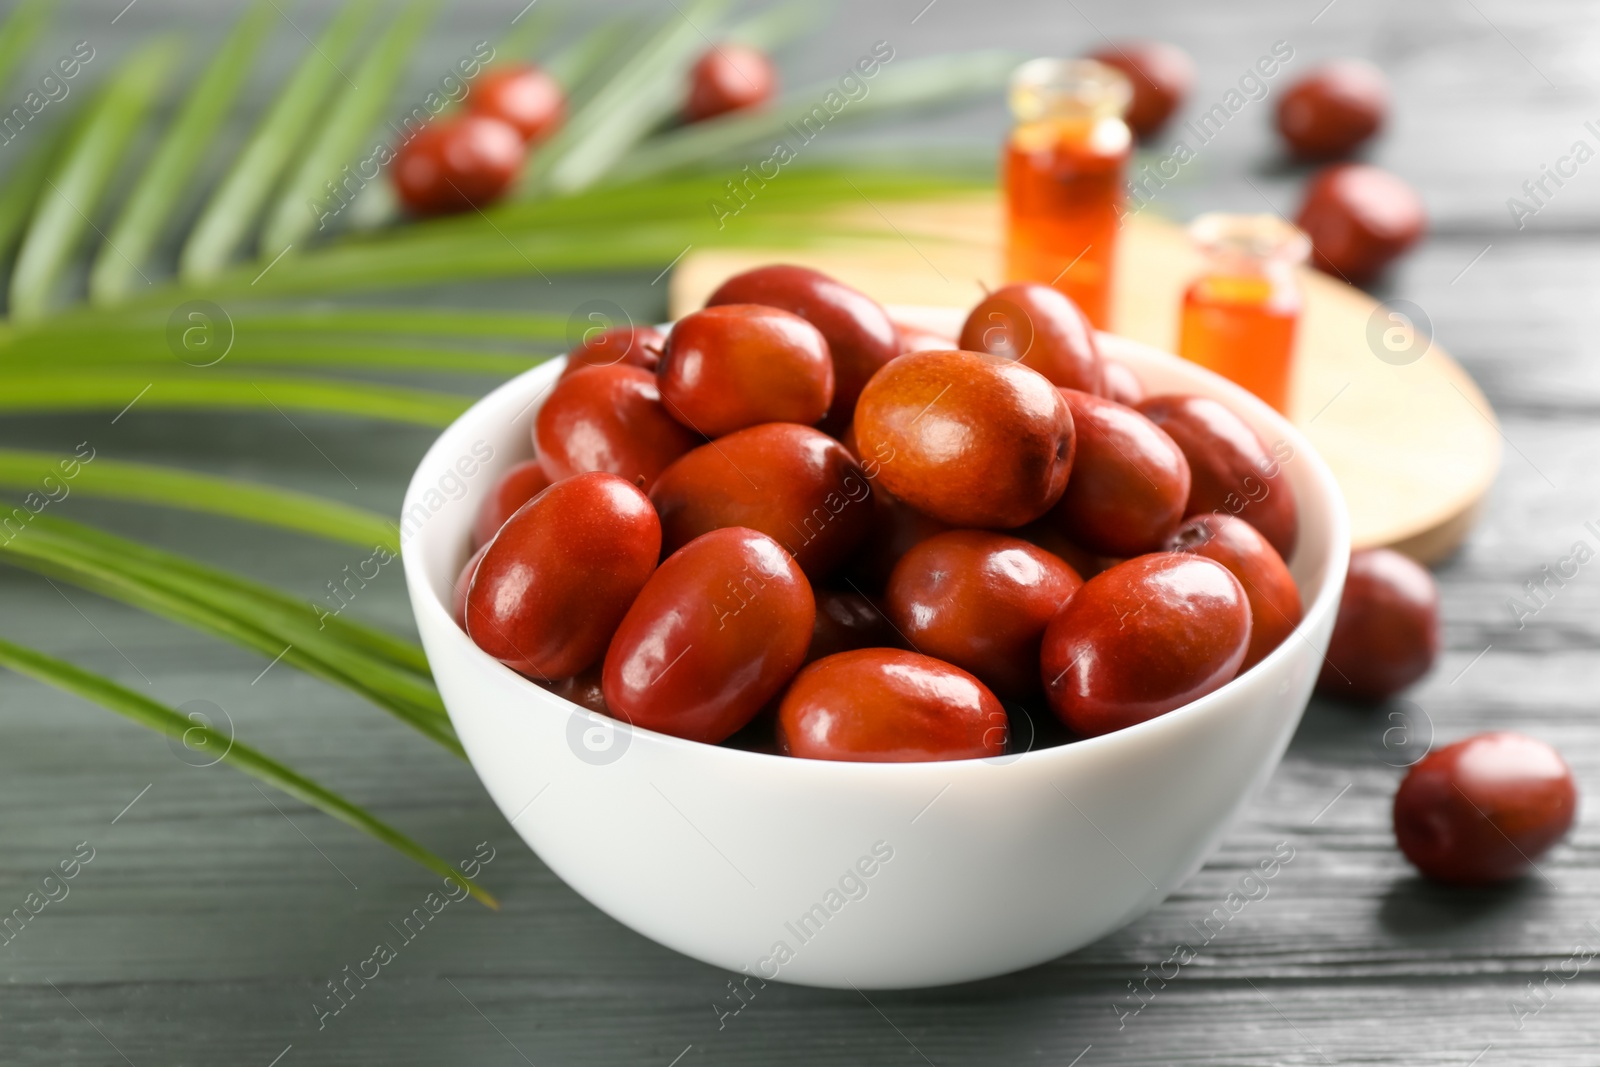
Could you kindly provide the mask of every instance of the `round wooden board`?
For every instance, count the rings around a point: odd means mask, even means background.
[[[1299,277],[1308,301],[1300,327],[1290,413],[1336,474],[1351,510],[1353,543],[1358,547],[1389,545],[1427,563],[1452,553],[1467,534],[1499,467],[1502,440],[1493,411],[1469,375],[1435,343],[1412,362],[1397,364],[1378,358],[1383,332],[1395,323],[1369,295],[1308,268]],[[670,288],[673,317],[695,308],[727,276],[764,263],[789,262],[814,267],[863,290],[885,304],[967,308],[1001,281],[998,204],[991,194],[867,207],[848,213],[851,223],[881,231],[884,237],[855,239],[807,249],[726,249],[691,251],[676,267]],[[1113,331],[1168,351],[1174,348],[1181,291],[1201,266],[1181,227],[1163,220],[1132,215],[1122,233],[1113,310]]]

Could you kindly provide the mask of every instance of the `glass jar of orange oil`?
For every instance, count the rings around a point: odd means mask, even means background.
[[[1131,84],[1119,70],[1091,60],[1042,58],[1021,65],[1011,79],[1009,100],[1015,123],[1004,152],[1003,177],[1006,196],[1006,280],[1048,283],[1073,299],[1097,328],[1108,328],[1112,275],[1124,193],[1124,170],[1132,148],[1132,135],[1123,117],[1131,97]]]
[[[1189,226],[1189,236],[1206,263],[1183,295],[1177,353],[1245,387],[1281,412],[1287,412],[1297,326],[1303,299],[1295,277],[1295,268],[1306,261],[1310,246],[1305,234],[1276,215],[1240,215],[1212,213],[1197,217]]]

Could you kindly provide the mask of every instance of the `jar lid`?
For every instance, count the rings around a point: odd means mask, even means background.
[[[1038,58],[1022,64],[1012,74],[1009,91],[1009,103],[1015,119],[1024,123],[1053,118],[1096,118],[1123,115],[1132,99],[1132,85],[1124,74],[1112,66],[1088,59]]]
[[[1297,264],[1305,262],[1310,252],[1310,241],[1302,231],[1276,214],[1234,214],[1213,212],[1199,215],[1188,225],[1188,235],[1197,248],[1212,256],[1262,262]]]

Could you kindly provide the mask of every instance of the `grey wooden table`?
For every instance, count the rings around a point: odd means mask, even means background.
[[[365,838],[222,769],[187,766],[162,740],[82,702],[10,676],[0,680],[0,912],[16,907],[58,861],[93,850],[69,889],[0,952],[0,1060],[18,1064],[594,1063],[655,1065],[793,1063],[1284,1063],[1579,1064],[1600,1060],[1600,989],[1583,958],[1600,945],[1600,869],[1593,805],[1537,876],[1498,891],[1446,892],[1418,880],[1392,847],[1388,807],[1402,765],[1426,742],[1508,725],[1559,745],[1591,798],[1600,793],[1600,725],[1595,724],[1600,585],[1591,563],[1520,627],[1507,604],[1529,577],[1593,536],[1583,523],[1600,517],[1600,310],[1600,162],[1588,162],[1517,229],[1505,202],[1579,140],[1600,141],[1583,123],[1600,117],[1600,8],[1581,2],[1318,0],[1141,4],[899,0],[842,10],[827,31],[783,57],[796,83],[835,72],[880,38],[907,56],[989,44],[1068,54],[1112,36],[1153,34],[1185,45],[1203,66],[1191,107],[1209,106],[1277,39],[1293,44],[1292,72],[1333,54],[1367,55],[1388,70],[1400,103],[1375,157],[1423,190],[1434,233],[1383,287],[1426,308],[1441,339],[1480,381],[1502,416],[1508,459],[1481,523],[1463,551],[1440,568],[1447,648],[1436,673],[1401,701],[1369,711],[1314,703],[1280,769],[1207,866],[1154,912],[1094,946],[1024,973],[957,988],[864,996],[770,985],[738,1015],[718,1021],[727,976],[643,939],[589,907],[518,843],[469,770],[354,698],[235,649],[40,578],[0,569],[0,630],[101,670],[174,704],[203,699],[223,707],[240,733],[459,859],[487,840],[496,857],[485,873],[504,910],[454,904],[321,1029],[314,1002],[432,888],[435,880]],[[0,442],[67,451],[86,439],[103,455],[175,463],[298,487],[392,512],[429,435],[416,429],[303,417],[300,434],[278,417],[171,416],[134,410],[113,425],[104,415],[3,420]],[[60,511],[184,550],[313,597],[360,553],[230,523],[72,498]],[[1203,208],[1293,210],[1300,174],[1278,161],[1269,131],[1271,100],[1251,104],[1164,195],[1163,210],[1181,218]],[[60,35],[33,58],[42,71],[57,44],[90,35],[113,55],[150,32],[179,26],[213,38],[226,13],[145,0],[110,24],[122,0],[72,5]],[[1286,842],[1293,861],[1174,978],[1142,1003],[1130,993],[1258,861]],[[422,294],[420,300],[570,307],[599,295],[659,314],[649,274]],[[453,7],[432,47],[444,59],[505,24],[521,4]],[[993,145],[999,104],[950,120],[906,123],[906,134]],[[392,566],[350,610],[408,629],[401,574]]]

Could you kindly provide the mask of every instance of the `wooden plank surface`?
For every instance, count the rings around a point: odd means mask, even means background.
[[[1600,581],[1588,566],[1520,629],[1506,602],[1599,519],[1600,310],[1600,163],[1593,163],[1518,232],[1504,202],[1600,115],[1592,58],[1600,14],[1591,4],[1364,0],[1137,4],[898,2],[843,10],[826,32],[785,58],[795,84],[827,76],[882,38],[906,56],[988,44],[1067,53],[1099,44],[1098,34],[1160,34],[1191,48],[1203,66],[1196,102],[1210,102],[1275,38],[1294,42],[1297,61],[1352,52],[1377,59],[1393,76],[1401,109],[1374,157],[1415,181],[1434,212],[1434,236],[1382,289],[1425,307],[1442,341],[1483,387],[1501,417],[1506,462],[1471,541],[1440,569],[1447,649],[1437,672],[1402,701],[1367,710],[1315,703],[1281,768],[1209,864],[1157,911],[1095,946],[1019,975],[952,989],[863,996],[771,986],[718,1028],[726,976],[637,937],[589,907],[516,843],[469,770],[353,698],[231,648],[33,576],[0,570],[0,629],[177,703],[206,698],[226,708],[240,734],[373,808],[450,857],[487,840],[499,851],[485,874],[504,911],[453,905],[322,1030],[311,1004],[430,890],[434,880],[368,841],[225,770],[187,767],[159,739],[72,699],[10,677],[0,679],[0,910],[18,906],[47,869],[88,841],[96,858],[0,955],[0,1055],[7,1064],[479,1064],[1073,1064],[1472,1064],[1590,1065],[1600,1037],[1593,961],[1573,981],[1549,980],[1546,1006],[1519,1019],[1513,1005],[1580,945],[1600,942],[1600,866],[1592,802],[1539,876],[1498,892],[1447,893],[1415,880],[1392,847],[1387,810],[1400,765],[1417,754],[1392,728],[1409,720],[1419,740],[1511,725],[1561,746],[1591,799],[1600,785],[1594,682],[1600,635]],[[426,432],[326,419],[259,417],[156,416],[134,410],[114,425],[104,416],[4,420],[0,442],[67,451],[84,439],[115,458],[173,462],[267,480],[393,511]],[[191,552],[312,597],[358,552],[223,522],[71,499],[60,511]],[[1265,125],[1271,101],[1252,105],[1160,205],[1179,218],[1208,207],[1255,211],[1264,197],[1292,212],[1298,173],[1277,163]],[[1133,1017],[1129,987],[1163,962],[1244,870],[1283,840],[1296,852],[1277,880]],[[63,44],[91,33],[110,57],[156,29],[218,30],[221,14],[144,0],[111,27],[113,9],[75,4],[58,38],[39,46],[34,77]],[[640,276],[480,287],[418,299],[568,309],[600,295],[653,315],[665,308],[651,271]],[[414,75],[415,85],[514,16],[522,4],[457,5]],[[399,571],[387,569],[350,610],[404,628],[407,614]],[[992,142],[998,107],[943,124],[921,121],[907,127],[955,143]]]

